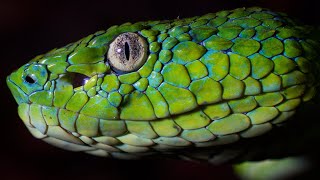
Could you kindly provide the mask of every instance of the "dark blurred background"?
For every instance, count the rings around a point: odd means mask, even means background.
[[[133,22],[147,20],[171,19],[188,17],[226,9],[255,6],[267,7],[276,11],[281,11],[299,19],[303,22],[308,24],[319,25],[319,10],[316,1],[306,0],[196,0],[190,1],[156,0],[134,0],[130,1],[120,0],[106,1],[108,0],[71,1],[14,0],[1,0],[0,4],[1,70],[1,81],[0,88],[1,102],[0,135],[1,139],[0,158],[0,179],[91,179],[100,178],[113,180],[132,179],[199,179],[203,180],[210,179],[236,179],[229,165],[215,167],[210,165],[174,160],[158,160],[124,161],[105,159],[79,153],[74,153],[58,149],[32,137],[17,115],[17,107],[5,84],[5,77],[11,72],[37,55],[44,53],[53,48],[60,47],[99,30],[106,29],[111,25],[123,23],[129,21]]]

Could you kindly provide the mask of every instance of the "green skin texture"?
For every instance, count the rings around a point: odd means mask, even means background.
[[[283,123],[295,114],[297,108],[314,97],[317,92],[319,68],[319,44],[308,38],[303,27],[297,26],[286,15],[259,8],[241,8],[233,10],[223,11],[190,18],[164,21],[150,21],[124,24],[110,27],[107,31],[99,31],[76,42],[36,57],[8,76],[7,83],[19,106],[18,113],[26,126],[34,136],[56,146],[73,151],[82,151],[94,155],[127,159],[193,147],[200,149],[204,147],[216,147],[261,135],[269,131],[279,124]],[[147,41],[148,56],[146,62],[135,71],[119,75],[113,72],[106,57],[110,43],[120,34],[126,32],[135,32]],[[91,77],[85,85],[76,88],[72,86],[73,73],[78,73]],[[30,84],[25,80],[26,76],[34,77],[37,82]]]

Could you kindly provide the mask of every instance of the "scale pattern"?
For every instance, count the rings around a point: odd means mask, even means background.
[[[234,143],[240,139],[251,138],[264,134],[290,118],[301,104],[313,98],[317,91],[319,69],[319,43],[309,39],[304,28],[297,25],[284,14],[254,7],[229,10],[183,19],[129,23],[111,27],[105,31],[99,31],[76,42],[36,57],[8,77],[8,83],[19,105],[18,111],[21,118],[34,136],[56,146],[73,151],[83,151],[94,155],[128,159],[158,153],[164,153],[188,147],[208,147]],[[149,54],[146,63],[136,71],[120,75],[113,72],[106,59],[109,44],[115,37],[124,32],[136,32],[148,41]],[[78,73],[91,77],[84,86],[73,88],[67,75],[71,73]],[[27,85],[21,78],[26,72],[41,76],[34,85]],[[27,96],[17,95],[23,91]]]

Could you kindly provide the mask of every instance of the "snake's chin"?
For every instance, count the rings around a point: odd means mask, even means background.
[[[48,116],[48,114],[43,112],[50,108],[52,109],[53,107],[42,106],[34,103],[30,104],[25,103],[21,103],[18,107],[18,112],[19,116],[29,131],[35,138],[40,139],[50,144],[60,148],[72,151],[85,151],[96,150],[81,140],[81,136],[75,132],[70,132],[60,126],[59,122],[57,120],[57,114],[52,113],[52,116]],[[87,139],[91,139],[88,136]],[[56,112],[57,113],[58,109]]]

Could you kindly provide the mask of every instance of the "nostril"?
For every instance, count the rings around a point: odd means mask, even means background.
[[[26,82],[27,82],[31,84],[35,83],[37,81],[34,79],[35,78],[29,75],[28,74],[25,78]]]

